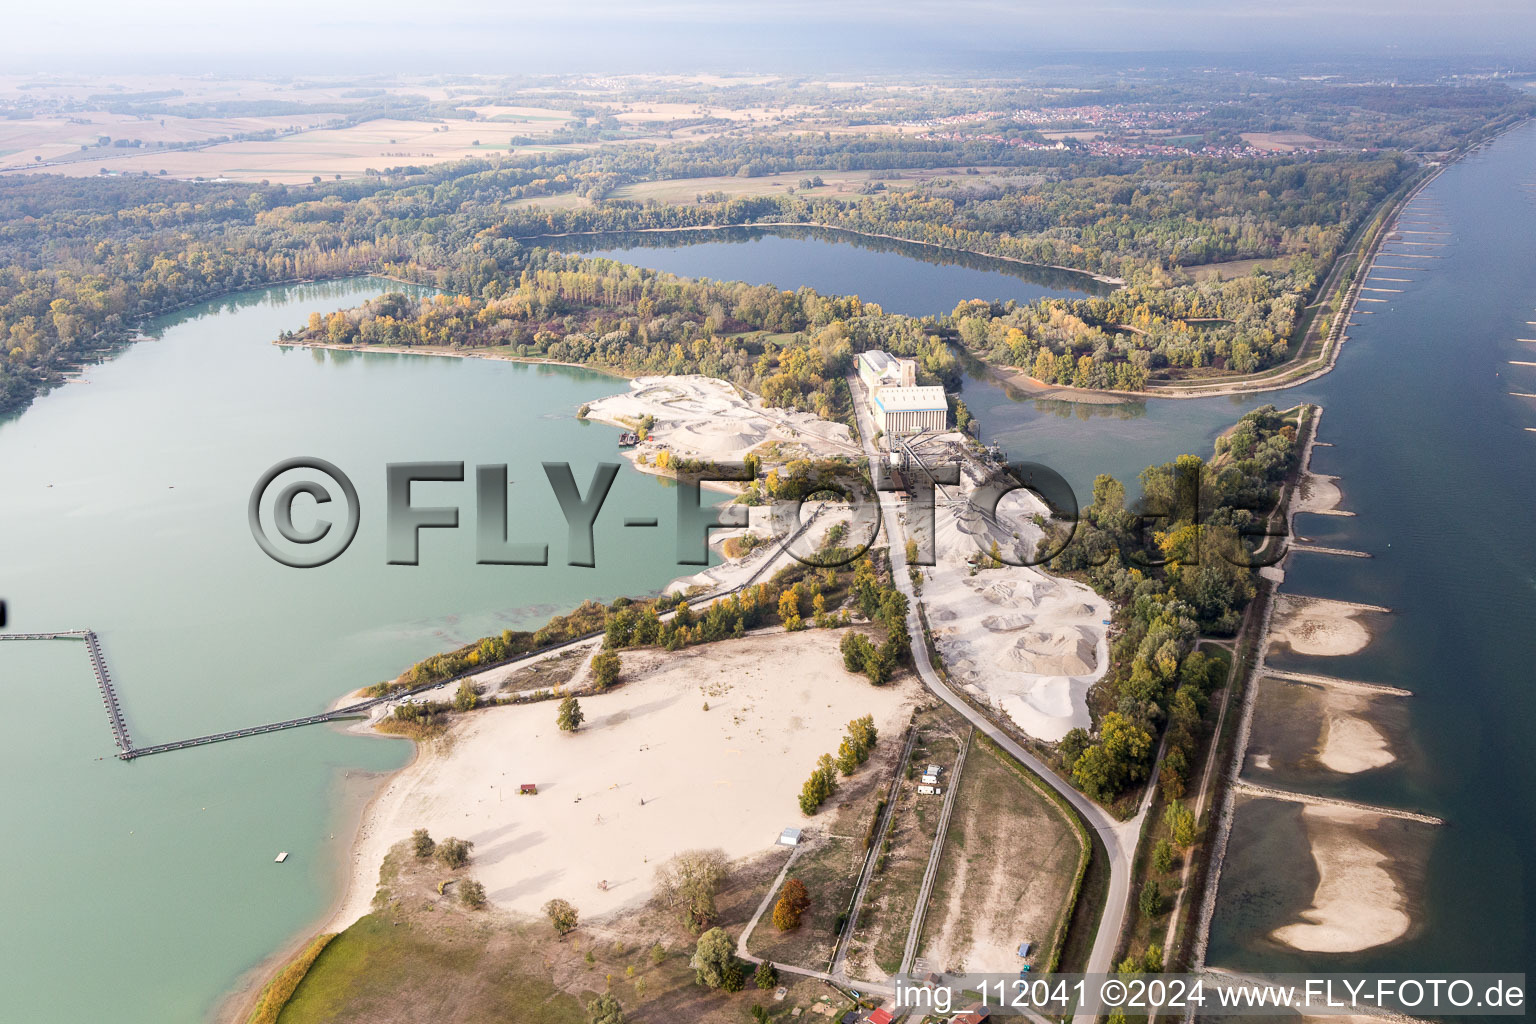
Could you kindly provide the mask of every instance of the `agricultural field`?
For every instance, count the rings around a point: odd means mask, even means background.
[[[1338,144],[1324,140],[1302,132],[1287,131],[1277,132],[1254,132],[1242,133],[1241,137],[1251,145],[1258,149],[1273,152],[1290,152],[1300,149],[1336,149],[1345,148]]]
[[[1062,928],[1080,859],[1086,854],[1075,829],[1059,806],[1043,794],[986,741],[975,741],[966,761],[945,849],[918,950],[932,972],[1013,972],[1019,970],[1018,946],[1023,940],[1034,943],[1033,963],[1049,964],[1056,935]]]
[[[68,163],[47,168],[52,172],[80,176],[98,176],[103,170],[115,174],[150,174],[164,177],[302,184],[318,176],[325,179],[353,179],[363,177],[366,171],[405,165],[423,166],[508,151],[512,135],[535,137],[550,132],[564,122],[542,121],[514,124],[444,119],[412,120],[380,119],[346,127],[309,130],[273,139],[254,139],[222,143],[194,150],[96,149]],[[18,157],[13,155],[4,159],[12,166]]]
[[[941,786],[946,790],[957,781],[951,773],[969,729],[963,718],[946,705],[918,715],[914,723],[920,733],[897,795],[895,811],[873,879],[868,887],[849,955],[849,974],[861,978],[883,978],[898,971],[924,876],[937,833],[945,796],[917,793],[923,766],[934,764],[943,767]]]
[[[129,160],[152,163],[184,160],[194,153],[164,148],[168,145],[195,145],[220,137],[266,132],[289,133],[308,130],[337,116],[333,114],[309,113],[264,117],[189,118],[170,115],[162,117],[93,111],[66,116],[59,114],[43,117],[0,120],[0,172],[39,169],[60,173],[99,174],[101,167],[117,168],[129,166]],[[113,144],[124,139],[124,145]]]

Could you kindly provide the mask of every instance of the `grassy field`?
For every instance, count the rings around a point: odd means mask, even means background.
[[[941,865],[918,951],[934,971],[1004,972],[1018,970],[1017,946],[1025,939],[1035,944],[1034,963],[1049,964],[1084,850],[1076,830],[1057,804],[1038,790],[990,744],[978,741],[968,755]]]
[[[505,204],[509,207],[515,208],[558,209],[574,209],[583,208],[591,205],[590,201],[583,196],[573,193],[562,193],[553,195],[541,196],[530,196]]]
[[[937,831],[943,797],[917,794],[921,766],[931,763],[953,768],[968,722],[946,705],[918,715],[915,723],[920,733],[897,797],[893,820],[888,835],[889,847],[879,861],[860,912],[859,927],[849,951],[849,970],[855,977],[876,978],[894,973],[899,969],[917,899]],[[944,785],[954,782],[946,775]]]
[[[1257,269],[1270,270],[1282,269],[1289,264],[1290,256],[1269,258],[1238,260],[1194,266],[1183,268],[1184,272],[1196,281],[1218,280],[1225,281],[1247,276]]]
[[[602,991],[612,992],[631,1022],[695,1021],[716,1024],[746,1020],[753,1005],[764,1004],[773,1020],[788,1020],[797,1007],[804,1012],[833,993],[821,982],[783,980],[787,990],[782,1001],[750,984],[739,994],[716,993],[696,985],[689,962],[695,940],[672,914],[651,905],[608,921],[583,923],[574,933],[559,939],[546,922],[515,919],[492,910],[470,911],[458,903],[453,882],[466,874],[414,859],[402,846],[392,851],[381,874],[382,890],[373,912],[326,944],[278,1017],[279,1024],[362,1024],[411,1024],[432,1019],[466,1024],[586,1024],[586,1005]],[[768,857],[733,868],[718,897],[719,924],[732,934],[738,934],[783,858]]]
[[[507,674],[501,685],[500,690],[507,693],[522,693],[532,691],[547,690],[567,684],[591,654],[591,649],[579,647],[552,657],[543,658]]]
[[[632,183],[615,191],[612,197],[641,201],[652,199],[669,204],[693,204],[699,195],[721,191],[731,198],[787,194],[792,193],[808,197],[838,196],[852,199],[858,197],[862,188],[874,181],[884,182],[888,190],[899,190],[938,178],[947,178],[978,185],[989,176],[966,176],[962,170],[942,169],[869,170],[787,172],[754,177],[720,176]],[[816,176],[822,179],[824,185],[807,189],[799,188],[799,182]]]

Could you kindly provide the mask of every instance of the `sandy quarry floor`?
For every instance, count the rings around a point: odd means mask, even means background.
[[[733,860],[769,849],[784,826],[815,827],[797,808],[797,792],[820,754],[834,751],[850,719],[873,713],[884,741],[896,739],[920,693],[912,683],[878,688],[844,670],[838,650],[841,630],[758,635],[667,654],[652,650],[623,653],[624,684],[608,694],[581,698],[587,724],[574,736],[556,729],[554,702],[480,710],[458,719],[447,736],[389,782],[364,815],[355,849],[348,895],[327,930],[338,930],[368,912],[382,859],[391,845],[423,826],[436,838],[456,836],[474,841],[472,868],[495,905],[533,914],[551,897],[570,899],[587,918],[643,903],[651,893],[655,867],[683,849],[720,847]],[[519,783],[537,783],[538,796],[518,796]]]
[[[1406,934],[1411,924],[1404,895],[1393,875],[1386,868],[1391,858],[1363,840],[1363,830],[1373,827],[1380,817],[1367,811],[1331,806],[1308,806],[1303,814],[1320,878],[1311,908],[1301,913],[1302,921],[1275,929],[1271,937],[1298,950],[1325,953],[1355,952],[1390,942]]]
[[[1297,655],[1336,656],[1353,654],[1365,648],[1371,640],[1371,630],[1360,618],[1370,611],[1355,605],[1323,599],[1280,595],[1276,602],[1270,640],[1286,643]]]
[[[1051,576],[1029,566],[981,570],[972,575],[966,561],[997,542],[1002,553],[1032,553],[1040,532],[1023,518],[1030,508],[1045,510],[1031,494],[1015,490],[1000,508],[999,522],[988,522],[967,502],[940,503],[935,515],[936,566],[926,571],[922,595],[939,652],[951,677],[980,699],[989,701],[1029,734],[1045,741],[1057,741],[1071,728],[1091,725],[1085,695],[1108,668],[1107,620],[1112,616],[1108,603],[1083,584]],[[968,476],[964,488],[968,494],[975,483]]]
[[[696,375],[638,377],[631,381],[631,391],[590,403],[588,418],[631,428],[647,415],[656,417],[650,440],[632,452],[632,456],[646,455],[651,462],[663,448],[681,456],[721,461],[737,461],[766,441],[797,443],[815,455],[860,455],[847,427],[803,412],[766,407],[757,395],[740,391],[727,381]]]
[[[840,523],[849,529],[849,536],[864,539],[856,531],[863,520],[856,520],[848,504],[807,500],[800,508],[797,522],[806,525],[806,531],[787,544],[796,529],[796,521],[776,519],[770,506],[736,506],[749,514],[749,526],[744,529],[724,529],[711,531],[711,544],[717,547],[729,539],[751,533],[769,542],[758,546],[741,558],[729,558],[696,574],[675,579],[667,588],[667,592],[687,592],[695,588],[711,591],[739,586],[754,578],[758,581],[767,581],[783,568],[798,563],[815,565],[819,547],[832,527]]]

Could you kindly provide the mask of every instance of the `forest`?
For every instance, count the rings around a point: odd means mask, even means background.
[[[856,297],[824,297],[809,288],[790,293],[767,286],[692,280],[600,259],[587,259],[538,249],[528,253],[519,276],[487,289],[490,298],[440,295],[416,299],[392,292],[352,310],[312,315],[302,331],[282,338],[311,343],[493,349],[512,356],[584,364],[628,375],[697,373],[728,380],[762,395],[770,405],[803,409],[834,420],[849,414],[845,379],[855,352],[877,347],[916,358],[924,381],[954,385],[959,375],[958,360],[944,343],[913,318],[890,315]]]
[[[1136,390],[1160,370],[1199,366],[1244,373],[1282,360],[1301,307],[1356,223],[1419,170],[1413,159],[1383,151],[1280,154],[1259,159],[1215,156],[1095,156],[1074,148],[1022,149],[997,139],[744,131],[691,141],[555,148],[300,188],[123,177],[77,179],[40,175],[0,177],[0,412],[18,409],[70,367],[132,337],[141,320],[238,289],[375,272],[448,292],[449,304],[383,320],[362,310],[344,316],[362,341],[500,346],[632,372],[672,368],[722,373],[746,386],[768,386],[780,354],[768,335],[805,334],[792,344],[827,355],[845,338],[853,350],[879,343],[911,355],[933,351],[933,338],[960,339],[978,357],[1023,368],[1053,382]],[[1120,277],[1128,286],[1104,296],[1018,308],[968,308],[929,324],[890,318],[867,304],[828,316],[760,291],[642,317],[638,303],[574,317],[540,306],[523,282],[554,259],[538,250],[544,236],[569,232],[762,223],[817,224]],[[608,198],[624,183],[706,174],[954,167],[958,173],[859,196],[816,196],[814,190],[673,205]],[[1429,109],[1375,114],[1394,123],[1465,125],[1480,115],[1505,119],[1524,111],[1505,89],[1467,89]],[[1247,257],[1279,260],[1275,268],[1225,283],[1185,283],[1182,268]],[[813,409],[828,373],[789,373],[795,392],[775,399]],[[543,210],[518,200],[568,193],[585,196],[585,206]],[[965,175],[978,167],[1005,168],[1006,175]]]
[[[1096,738],[1077,728],[1064,737],[1058,751],[1062,766],[1089,795],[1106,802],[1147,777],[1160,733],[1167,728],[1169,741],[1161,783],[1173,797],[1183,794],[1208,696],[1225,681],[1217,663],[1196,649],[1199,637],[1235,635],[1244,611],[1257,592],[1250,539],[1261,535],[1287,476],[1296,467],[1301,408],[1283,413],[1267,405],[1248,414],[1219,438],[1211,460],[1189,455],[1142,471],[1142,497],[1128,506],[1124,484],[1105,474],[1095,479],[1092,500],[1071,532],[1059,522],[1041,542],[1050,570],[1080,579],[1111,600],[1117,610],[1111,650],[1112,667],[1089,697],[1098,725]]]

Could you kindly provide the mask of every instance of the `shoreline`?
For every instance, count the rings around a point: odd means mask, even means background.
[[[338,843],[330,866],[339,884],[324,911],[275,950],[247,969],[212,1007],[205,1018],[208,1024],[245,1024],[270,979],[318,936],[327,932],[340,915],[353,887],[354,875],[348,864],[362,827],[375,802],[385,790],[387,782],[415,764],[420,755],[419,743],[400,737],[379,733],[358,723],[343,723],[340,731],[382,739],[404,740],[412,745],[411,759],[396,770],[381,772],[342,770],[333,786],[341,798],[335,811],[338,837],[350,831],[353,838],[345,843]]]
[[[1347,336],[1344,331],[1355,311],[1363,281],[1391,232],[1389,225],[1402,215],[1403,208],[1467,153],[1460,153],[1436,167],[1384,210],[1385,216],[1362,256],[1341,307],[1333,316],[1329,332],[1333,340],[1324,339],[1318,357],[1305,363],[1295,359],[1257,372],[1223,381],[1188,383],[1173,381],[1157,384],[1150,381],[1147,390],[1085,389],[1039,381],[1021,367],[997,366],[972,356],[1001,382],[1021,390],[1039,389],[1042,393],[1027,395],[1031,399],[1093,405],[1127,404],[1152,398],[1183,400],[1239,396],[1285,390],[1313,382],[1334,370]],[[1124,287],[1125,280],[1070,267],[1039,263],[931,242],[813,222],[772,221],[743,224],[593,230],[520,236],[517,240],[586,237],[619,234],[656,234],[759,228],[810,228],[918,245],[1027,266],[1083,275],[1101,283]],[[273,344],[321,349],[425,354],[571,366],[630,380],[634,377],[599,366],[482,352],[460,352],[437,346],[423,347],[336,344],[327,342],[277,341]],[[1351,253],[1340,253],[1318,290],[1321,295]],[[1526,123],[1520,121],[1492,138],[1496,139]]]
[[[532,365],[557,366],[585,370],[623,380],[631,380],[635,378],[616,370],[597,365],[511,355],[492,351],[474,350],[458,350],[442,346],[405,346],[316,342],[293,339],[277,339],[269,343],[276,346],[319,350],[361,353],[377,353],[502,361]]]
[[[1205,969],[1214,914],[1235,813],[1240,777],[1246,764],[1271,627],[1284,577],[1284,564],[1290,553],[1289,544],[1280,561],[1272,567],[1273,575],[1262,570],[1257,599],[1264,603],[1255,609],[1257,623],[1252,654],[1241,677],[1230,681],[1237,702],[1235,729],[1227,766],[1218,773],[1204,842],[1209,843],[1203,865],[1203,887],[1194,910],[1188,969],[1195,971]],[[1315,405],[1306,420],[1305,437],[1295,477],[1281,498],[1286,514],[1287,531],[1293,531],[1294,493],[1308,477],[1324,407]],[[1211,758],[1218,758],[1222,739],[1218,734],[1212,740]]]
[[[569,839],[573,830],[598,830],[630,820],[631,847],[612,847],[609,860],[633,857],[635,843],[679,851],[676,815],[692,816],[692,811],[668,798],[678,787],[697,785],[697,772],[679,760],[653,759],[617,739],[626,730],[645,741],[639,751],[680,745],[692,749],[705,735],[698,722],[674,722],[670,733],[643,719],[656,705],[696,700],[699,664],[753,665],[762,679],[734,679],[731,688],[710,682],[708,695],[717,715],[736,705],[738,715],[764,714],[761,694],[779,686],[781,678],[765,658],[803,656],[804,642],[786,646],[784,630],[773,627],[679,652],[634,647],[624,653],[631,678],[602,694],[580,691],[590,700],[587,728],[568,736],[539,724],[519,753],[538,765],[508,779],[507,786],[533,774],[541,789],[540,801],[520,804],[515,793],[504,804],[500,797],[482,812],[468,802],[465,778],[483,779],[487,751],[502,751],[508,728],[522,735],[531,727],[528,707],[488,707],[456,718],[441,739],[429,746],[417,740],[411,763],[372,780],[374,791],[358,811],[356,832],[346,854],[347,886],[317,931],[340,933],[370,911],[383,855],[405,836],[394,834],[402,816],[428,823],[440,839],[446,817],[473,839],[475,828],[487,828],[499,843],[481,842],[476,865],[499,909],[519,916],[533,914],[544,894],[525,877],[530,859],[563,859],[559,848],[539,852],[548,835]],[[888,719],[920,696],[910,680],[875,689],[852,675],[821,695],[839,698],[845,715],[875,704],[883,736],[893,735]],[[606,869],[592,864],[592,872],[619,879],[611,892],[585,898],[583,917],[595,922],[650,899],[650,886],[610,863]],[[739,804],[744,815],[764,818],[772,828],[747,820],[744,834],[768,836],[779,828],[782,807],[795,801],[788,785],[767,801],[754,798]],[[815,630],[798,639],[813,642],[824,669],[841,662],[835,643],[841,630]],[[763,742],[722,717],[712,741],[740,754],[740,747]],[[520,820],[531,813],[532,831],[508,843],[505,816],[514,813]],[[799,705],[766,711],[798,724]],[[793,724],[786,734],[774,729],[774,745],[805,728]],[[584,751],[597,742],[606,754],[594,763]],[[684,709],[679,703],[675,714],[699,718],[712,712]],[[641,808],[637,813],[630,786],[643,786]],[[646,864],[661,864],[664,851],[651,848]],[[732,845],[743,846],[743,822],[737,821]],[[838,728],[843,715],[833,715],[821,731]],[[757,756],[778,760],[782,754],[764,749]],[[592,808],[600,811],[595,826],[585,821]],[[455,803],[441,805],[443,793],[454,794]],[[482,821],[462,822],[472,809]],[[642,818],[657,822],[648,829],[638,827]],[[797,774],[799,762],[791,759],[790,775]],[[359,722],[352,729],[372,732]],[[603,785],[616,776],[622,783]]]
[[[326,909],[266,957],[243,972],[231,989],[215,1003],[206,1019],[212,1024],[244,1024],[269,980],[317,936],[329,932],[340,933],[367,913],[377,887],[368,885],[368,878],[376,878],[378,865],[370,876],[361,862],[366,846],[365,830],[387,794],[428,756],[421,740],[378,732],[372,727],[377,715],[363,720],[335,723],[342,732],[375,739],[408,742],[412,748],[409,761],[389,772],[361,772],[355,782],[343,771],[336,789],[341,798],[337,835],[351,834],[345,843],[339,844],[332,866],[339,883]],[[653,465],[639,466],[631,453],[624,453],[634,469],[665,479],[673,478]],[[699,572],[676,577],[663,588],[663,593],[697,580]],[[355,701],[358,690],[336,695],[326,706],[332,708]],[[719,550],[726,538],[740,531],[714,531],[710,548]],[[752,560],[753,551],[740,558],[723,557],[722,566],[738,565]],[[310,347],[347,349],[352,347],[321,343]],[[604,425],[627,429],[623,425],[595,419]],[[730,485],[718,484],[714,488],[706,484],[705,489],[723,489]],[[516,358],[479,355],[483,358]]]

